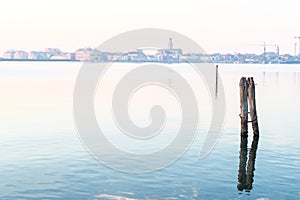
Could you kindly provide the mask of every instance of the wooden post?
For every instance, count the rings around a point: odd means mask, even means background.
[[[252,125],[254,135],[259,135],[259,130],[257,118],[256,104],[255,93],[255,84],[253,78],[254,77],[250,77],[249,79],[248,77],[248,94],[249,98],[250,114]]]
[[[248,87],[248,83],[246,78],[244,77],[242,77],[240,81],[240,108],[241,112],[240,116],[241,120],[241,136],[247,136],[248,134],[248,124],[247,126],[248,120],[248,91],[247,93]]]

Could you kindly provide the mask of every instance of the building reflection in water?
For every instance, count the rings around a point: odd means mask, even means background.
[[[218,84],[219,74],[218,69],[218,65],[216,65],[216,75],[215,79],[216,77],[215,88],[215,99],[219,98],[218,97]]]
[[[297,77],[297,94],[299,94],[300,92],[300,85],[299,87],[300,83],[300,73],[298,72],[297,71],[298,76]]]
[[[238,175],[238,182],[239,182],[237,186],[238,190],[241,191],[245,190],[246,192],[250,192],[251,188],[252,190],[252,185],[254,181],[254,177],[255,163],[257,149],[258,145],[259,137],[260,136],[254,135],[251,147],[249,154],[249,159],[247,164],[247,160],[248,148],[247,150],[248,137],[242,136],[241,135],[240,152],[240,159]]]

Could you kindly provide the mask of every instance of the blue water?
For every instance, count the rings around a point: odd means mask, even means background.
[[[190,149],[178,160],[166,168],[150,173],[134,174],[117,171],[103,165],[94,159],[84,148],[75,129],[72,108],[72,94],[76,76],[80,67],[80,63],[62,63],[0,62],[0,69],[0,111],[0,199],[143,199],[300,199],[300,136],[299,132],[300,94],[300,65],[220,65],[220,76],[223,82],[226,96],[226,117],[222,131],[222,135],[216,146],[210,154],[203,159],[199,159],[200,148],[203,141],[201,136],[197,137]],[[239,100],[238,82],[241,76],[254,76],[256,83],[260,136],[256,153],[253,187],[249,192],[237,190],[240,157]],[[251,148],[252,134],[250,130],[248,140],[248,155]],[[200,128],[199,135],[203,134],[207,131],[205,126]]]

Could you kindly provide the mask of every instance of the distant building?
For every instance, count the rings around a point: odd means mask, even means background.
[[[200,61],[201,58],[199,54],[191,53],[187,53],[189,54],[183,54],[181,58],[182,60],[193,61]]]
[[[6,59],[28,59],[28,53],[22,50],[10,50],[3,53],[3,58]]]
[[[37,51],[31,51],[28,56],[28,59],[37,60],[46,60],[50,58],[48,58],[48,54],[47,52]]]
[[[128,52],[125,54],[127,58],[127,61],[135,61],[139,62],[148,60],[147,59],[147,57],[144,53],[142,49],[136,49],[138,50]]]
[[[16,51],[14,55],[14,59],[28,59],[28,53],[22,50],[18,51]]]
[[[210,56],[205,54],[187,53],[189,54],[184,54],[181,56],[181,60],[185,61],[202,62],[211,62],[212,60]]]
[[[82,49],[77,49],[79,50],[75,51],[75,59],[78,60],[84,61],[88,61],[92,60],[92,54],[93,56],[94,49],[90,48],[80,48]]]
[[[119,56],[118,55],[117,61],[122,61],[120,62],[129,61],[127,54],[123,54]]]
[[[182,54],[182,49],[174,49],[173,46],[173,42],[172,38],[169,38],[168,49],[159,49],[156,55],[157,60],[160,61],[180,61]]]
[[[67,60],[75,60],[76,58],[75,53],[68,52],[64,54]]]
[[[60,49],[56,48],[46,48],[45,51],[47,53],[47,57],[49,58],[53,56],[64,56],[64,54]]]
[[[97,57],[97,61],[101,61],[105,62],[112,61],[117,61],[122,54],[123,53],[117,53],[119,52],[114,53],[110,52],[101,52],[100,54],[100,51]]]
[[[14,59],[15,50],[9,50],[3,53],[3,58],[6,59]]]
[[[156,55],[158,61],[179,61],[182,55],[182,49],[159,49]]]
[[[147,55],[147,60],[149,61],[153,61],[151,62],[156,61],[157,61],[157,59],[155,55]]]

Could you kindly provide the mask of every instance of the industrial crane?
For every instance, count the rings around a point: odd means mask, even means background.
[[[263,46],[264,50],[263,48],[264,62],[265,64],[266,62],[266,47],[268,46],[277,47],[277,52],[279,55],[279,46],[275,44],[266,44],[266,42],[265,42],[259,46]]]
[[[278,47],[278,45],[274,44],[266,44],[265,42],[262,44],[260,45],[264,47],[264,54],[266,54],[266,48],[267,46]]]
[[[297,36],[293,38],[298,39],[298,49],[299,47],[298,51],[298,55],[300,55],[300,36]],[[297,56],[296,50],[297,46],[297,44],[295,41],[295,56]]]
[[[250,46],[262,46],[263,47],[263,51],[264,63],[266,63],[266,51],[267,47],[277,47],[277,54],[279,54],[279,45],[275,44],[268,44],[265,42],[262,44],[255,44]]]

